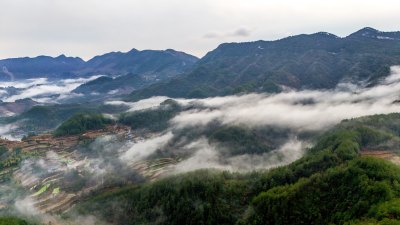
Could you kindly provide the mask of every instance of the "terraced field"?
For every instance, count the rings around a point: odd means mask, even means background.
[[[61,185],[66,183],[65,173],[70,170],[77,170],[79,177],[81,171],[84,170],[87,163],[83,155],[76,150],[83,141],[88,140],[92,140],[103,135],[112,134],[125,136],[130,133],[130,128],[119,126],[110,126],[105,129],[89,132],[79,136],[70,136],[55,138],[50,134],[46,134],[29,137],[22,141],[12,141],[4,139],[0,139],[0,146],[4,146],[8,149],[19,149],[28,158],[20,165],[7,168],[0,171],[0,182],[14,181],[27,190],[28,197],[33,200],[35,208],[42,212],[49,213],[57,213],[62,212],[68,209],[77,201],[80,194],[85,192],[80,192],[65,190]],[[43,164],[41,168],[37,168],[38,161]],[[36,156],[29,159],[30,155]]]
[[[141,136],[133,134],[128,127],[120,126],[110,126],[102,130],[91,131],[79,136],[54,137],[50,134],[44,134],[27,138],[22,141],[12,141],[0,139],[0,146],[4,146],[10,149],[20,149],[23,155],[27,155],[19,165],[1,170],[0,173],[0,182],[13,181],[26,190],[25,196],[33,202],[33,206],[40,212],[54,214],[62,213],[68,210],[78,201],[83,197],[89,194],[103,185],[104,180],[96,180],[84,183],[79,181],[90,176],[89,170],[93,167],[92,162],[85,153],[78,151],[86,143],[106,135],[114,135],[121,139],[135,143],[143,140],[148,134]],[[155,160],[137,161],[128,164],[128,168],[141,176],[147,180],[154,180],[169,173],[174,166],[181,160],[178,158],[160,158]],[[0,205],[7,205],[7,202],[3,202],[0,198]]]
[[[174,165],[175,165],[182,160],[179,158],[160,158],[160,159],[144,161],[137,162],[130,165],[132,169],[136,170],[137,171],[144,177],[150,180],[154,180],[171,171]]]

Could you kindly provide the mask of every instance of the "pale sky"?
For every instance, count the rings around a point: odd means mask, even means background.
[[[77,56],[87,59],[97,55],[112,51],[128,51],[133,48],[142,49],[166,49],[171,48],[189,53],[200,57],[217,47],[220,43],[262,40],[273,40],[295,34],[325,31],[344,36],[361,28],[368,26],[385,31],[400,31],[400,1],[396,0],[274,0],[0,0],[0,58],[45,55],[56,56],[62,54],[69,56]]]

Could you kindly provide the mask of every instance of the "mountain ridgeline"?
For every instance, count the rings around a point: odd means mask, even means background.
[[[332,34],[323,32],[307,35],[303,34],[289,37],[275,41],[260,41],[244,43],[230,43],[222,44],[217,48],[210,52],[197,63],[192,70],[184,75],[168,81],[158,83],[144,89],[132,92],[128,98],[132,101],[153,96],[186,97],[202,97],[227,95],[245,92],[279,92],[284,86],[296,89],[325,89],[334,88],[340,81],[347,81],[357,83],[361,82],[373,85],[381,78],[390,74],[390,66],[400,64],[400,32],[383,32],[370,28],[364,28],[346,37],[342,38]]]
[[[40,56],[33,58],[26,57],[22,58],[12,58],[8,59],[0,60],[0,80],[5,80],[26,79],[38,77],[60,78],[64,78],[73,77],[75,74],[72,72],[78,71],[84,66],[85,62],[81,58],[67,57],[65,55],[61,55],[55,58],[48,56]]]
[[[88,76],[94,74],[117,75],[125,75],[130,74],[143,76],[147,79],[161,79],[174,76],[182,73],[188,70],[198,59],[191,55],[170,49],[164,51],[148,50],[140,51],[133,49],[127,53],[117,52],[113,52],[95,57],[86,62],[80,58],[67,57],[63,55],[54,58],[47,56],[40,56],[33,58],[15,58],[0,60],[0,80],[26,79],[31,78],[42,77],[62,79],[74,77]]]
[[[95,94],[99,93],[118,94],[129,94],[125,99],[133,101],[154,96],[185,97],[193,97],[197,98],[213,96],[219,96],[250,92],[280,92],[283,88],[304,89],[326,89],[333,88],[341,81],[373,85],[381,78],[387,76],[390,72],[390,66],[400,64],[400,32],[382,32],[372,28],[364,28],[343,38],[330,33],[322,32],[307,35],[303,34],[289,37],[274,41],[259,41],[243,43],[228,43],[222,44],[199,60],[195,57],[182,52],[169,49],[162,51],[147,50],[141,51],[134,49],[126,53],[114,52],[95,57],[86,62],[79,58],[67,57],[63,55],[55,58],[44,56],[33,58],[21,58],[0,60],[0,80],[21,79],[40,77],[45,77],[58,79],[96,75],[106,75],[80,86],[73,92],[83,94]]]

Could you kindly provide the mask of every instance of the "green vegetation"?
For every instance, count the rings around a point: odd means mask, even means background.
[[[356,218],[360,218],[370,215],[375,217],[374,210],[371,206],[376,207],[385,201],[388,207],[392,207],[393,203],[388,201],[400,196],[399,190],[400,186],[399,167],[381,160],[372,158],[363,158],[354,160],[349,163],[332,168],[322,173],[315,173],[311,177],[299,179],[296,183],[274,187],[256,196],[252,202],[252,212],[246,220],[250,224],[342,224]]]
[[[174,176],[151,183],[132,187],[121,188],[95,196],[77,207],[78,212],[84,214],[94,214],[112,223],[119,224],[245,224],[253,225],[260,224],[398,224],[400,217],[400,167],[381,159],[358,156],[361,149],[378,147],[388,149],[398,145],[398,136],[394,135],[399,129],[400,113],[384,116],[373,116],[345,121],[332,130],[321,136],[315,146],[302,158],[288,165],[267,171],[240,174],[210,170],[202,170]],[[235,129],[228,131],[221,131],[231,136],[242,133]],[[218,140],[224,140],[225,135],[217,134]]]
[[[107,124],[111,124],[112,120],[104,117],[102,114],[90,114],[78,113],[73,116],[63,123],[55,130],[54,135],[57,136],[73,135],[77,134],[81,134],[89,130],[93,130],[100,129],[104,128]]]
[[[25,221],[17,218],[7,217],[0,217],[0,225],[28,225],[30,224]]]
[[[28,119],[30,126],[35,126],[40,127],[44,126],[48,128],[53,128],[62,121],[66,120],[68,118],[72,115],[82,110],[82,106],[78,105],[62,106],[55,105],[53,106],[36,106],[24,113],[18,116],[23,119]],[[42,119],[46,117],[46,120]]]
[[[42,194],[47,191],[47,190],[50,186],[50,182],[49,184],[46,184],[41,187],[37,192],[32,195],[33,196],[38,196]]]
[[[2,151],[0,165],[0,169],[3,169],[13,167],[18,165],[22,160],[23,159],[27,157],[27,154],[20,154],[22,153],[20,148],[16,148],[12,150],[9,151],[8,149],[3,146],[1,147],[0,148],[1,153]]]
[[[133,91],[127,99],[133,101],[154,96],[185,97],[203,97],[229,95],[238,93],[259,92],[266,92],[273,93],[281,91],[281,85],[296,88],[310,88],[314,89],[329,88],[334,88],[338,82],[344,79],[355,80],[368,80],[373,83],[390,73],[390,65],[400,65],[400,47],[398,33],[385,33],[384,35],[396,35],[397,41],[383,40],[375,38],[368,38],[362,35],[366,31],[360,31],[345,38],[339,38],[334,35],[328,35],[324,33],[319,33],[307,35],[299,35],[281,39],[276,41],[260,41],[244,43],[228,43],[222,44],[216,49],[210,52],[197,63],[192,70],[182,76],[160,83],[154,84],[144,89]],[[377,36],[383,35],[378,31],[367,31]]]
[[[78,113],[90,114],[109,113],[116,113],[128,109],[124,106],[104,105],[100,105],[96,102],[97,103],[75,104],[61,104],[41,106],[34,106],[29,110],[17,116],[4,118],[0,118],[0,124],[7,124],[16,122],[20,125],[19,129],[25,132],[33,134],[37,134],[50,131],[56,129],[56,127],[74,115]]]
[[[119,119],[119,122],[125,125],[131,126],[134,129],[147,129],[151,131],[160,131],[166,129],[168,125],[169,120],[173,118],[180,110],[178,103],[173,100],[166,100],[158,107],[153,109],[149,109],[127,113],[122,114]]]
[[[239,127],[222,127],[211,134],[211,140],[216,141],[224,146],[228,147],[231,155],[248,154],[256,154],[268,152],[274,149],[274,148],[266,143],[262,143],[263,138],[259,138],[260,134],[255,131],[257,130],[251,130]]]
[[[77,93],[90,94],[94,92],[101,93],[107,93],[111,91],[120,89],[124,90],[128,90],[139,89],[154,83],[154,81],[152,82],[147,81],[142,77],[138,75],[132,74],[124,75],[116,78],[112,78],[103,76],[96,79],[83,84],[73,91]]]
[[[249,199],[241,194],[246,190],[246,180],[240,181],[240,175],[235,175],[210,171],[200,171],[180,176],[174,177],[139,187],[130,187],[121,189],[115,192],[106,193],[96,197],[90,201],[84,204],[78,209],[80,213],[86,213],[97,211],[101,217],[112,223],[121,224],[227,224],[231,224],[238,219],[238,206],[245,207]]]
[[[38,155],[38,152],[36,151],[23,152],[21,148],[15,148],[11,150],[9,150],[5,147],[4,146],[0,146],[0,182],[5,182],[10,180],[14,171],[14,169],[18,167],[23,160],[29,158],[34,157]]]
[[[58,188],[54,188],[52,192],[52,194],[54,194],[55,195],[60,193],[60,187],[56,187]]]

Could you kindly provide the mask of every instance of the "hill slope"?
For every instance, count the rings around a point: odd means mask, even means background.
[[[93,197],[77,207],[78,212],[98,216],[113,224],[277,224],[369,224],[397,224],[400,218],[399,203],[400,196],[399,187],[399,180],[400,167],[384,160],[359,155],[367,147],[384,147],[398,151],[400,141],[398,141],[400,114],[392,114],[360,118],[343,122],[335,128],[320,137],[315,147],[311,148],[305,156],[289,165],[268,171],[243,174],[205,170],[174,176],[147,184],[116,189]]]
[[[222,44],[216,49],[210,52],[198,62],[193,70],[184,76],[162,83],[153,85],[143,90],[132,92],[129,99],[134,100],[155,96],[186,97],[202,97],[220,95],[227,95],[240,92],[275,92],[280,90],[281,86],[299,89],[312,89],[333,88],[341,81],[366,82],[372,84],[381,77],[388,75],[390,66],[400,64],[400,32],[381,32],[371,28],[365,28],[346,37],[341,38],[331,34],[322,32],[309,35],[298,35],[275,41],[260,41],[244,43],[232,43]]]

